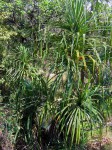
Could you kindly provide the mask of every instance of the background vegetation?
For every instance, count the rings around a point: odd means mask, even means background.
[[[111,116],[112,100],[112,15],[111,2],[103,0],[101,2],[97,0],[38,0],[30,0],[26,1],[18,0],[2,0],[0,3],[0,69],[1,111],[2,128],[2,132],[8,131],[9,138],[14,146],[14,149],[43,150],[47,149],[52,146],[59,150],[58,144],[69,149],[74,146],[81,145],[87,141],[88,133],[92,132],[96,128],[101,128],[105,123],[107,119]]]

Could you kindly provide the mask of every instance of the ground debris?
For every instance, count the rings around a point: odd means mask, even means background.
[[[89,141],[88,146],[88,150],[110,150],[112,149],[112,142],[112,138],[106,137],[102,137],[102,139],[100,140],[96,139],[91,141]],[[111,149],[110,149],[110,148],[111,148]]]
[[[0,131],[0,150],[13,150],[13,147],[7,138],[7,135],[2,133],[1,129]]]

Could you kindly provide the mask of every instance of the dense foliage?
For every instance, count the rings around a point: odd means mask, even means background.
[[[111,116],[112,98],[112,14],[111,3],[105,1],[101,2],[97,0],[94,1],[90,0],[33,0],[26,1],[18,0],[1,0],[0,5],[0,78],[1,102],[2,106],[8,106],[10,118],[7,124],[10,131],[12,143],[14,143],[14,148],[20,150],[24,147],[24,149],[42,149],[44,150],[55,143],[55,145],[61,143],[65,146],[69,146],[69,148],[75,145],[81,145],[87,137],[88,131],[92,132],[94,128],[103,126],[107,118]]]

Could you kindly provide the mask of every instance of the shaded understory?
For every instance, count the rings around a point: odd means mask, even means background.
[[[112,148],[112,118],[110,118],[106,121],[108,122],[102,127],[104,128],[100,129],[99,128],[93,131],[92,134],[88,130],[88,137],[85,142],[83,141],[79,146],[73,147],[73,150],[75,149],[78,150],[111,150]],[[0,150],[16,150],[14,149],[21,150],[27,150],[31,149],[33,150],[37,150],[37,146],[38,143],[35,142],[33,148],[30,148],[25,145],[25,143],[21,138],[18,142],[16,146],[16,148],[14,148],[14,144],[10,142],[12,141],[11,137],[11,135],[13,139],[13,136],[10,132],[10,124],[9,126],[8,122],[10,119],[10,114],[8,108],[4,108],[4,111],[2,108],[0,111],[1,111],[0,116]],[[44,139],[43,144],[42,146],[44,150],[69,150],[69,146],[68,148],[61,140],[57,142],[54,141],[50,144],[45,144],[48,140],[50,135],[47,135],[45,131],[43,131],[42,136]],[[40,148],[38,148],[40,150],[42,149]],[[52,138],[51,136],[50,139]]]

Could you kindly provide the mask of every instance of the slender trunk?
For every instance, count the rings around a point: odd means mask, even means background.
[[[85,76],[84,72],[84,68],[82,68],[81,71],[81,81],[83,85],[84,83],[84,76]]]

